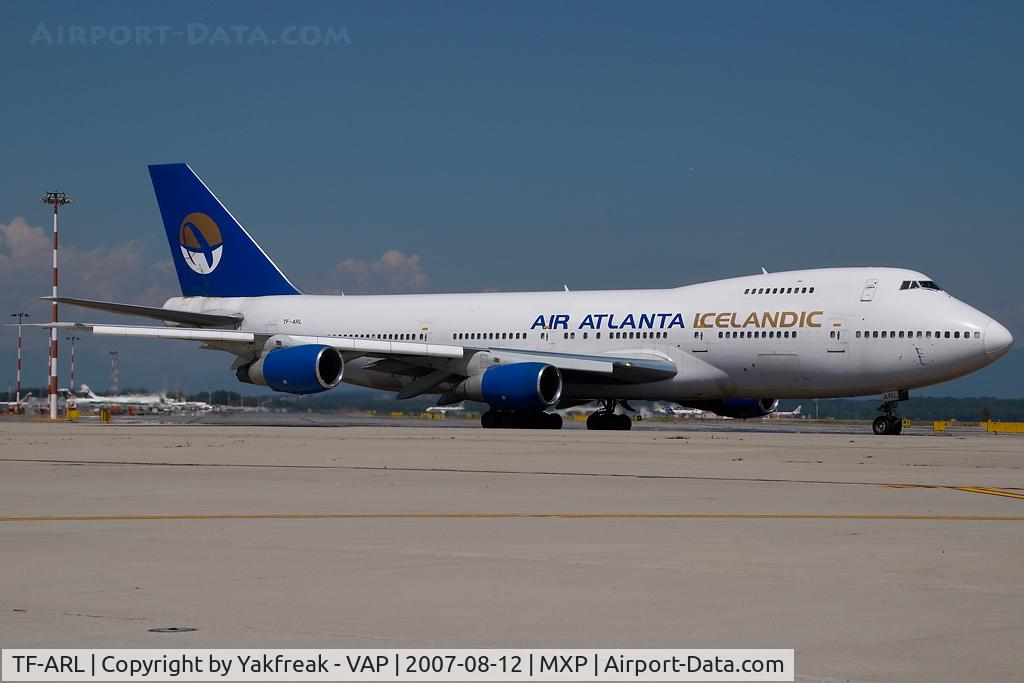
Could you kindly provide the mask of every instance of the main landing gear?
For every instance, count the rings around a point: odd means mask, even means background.
[[[602,407],[588,417],[586,424],[588,430],[618,430],[627,431],[631,429],[632,425],[632,419],[627,415],[622,414],[620,415],[615,413],[615,406],[620,403],[628,410],[632,410],[625,401],[620,401],[608,399],[602,401]]]
[[[885,400],[878,409],[885,414],[876,418],[873,422],[872,427],[874,434],[879,435],[899,435],[902,431],[902,420],[894,414],[898,403],[909,399],[909,392],[904,390],[897,392],[890,392],[884,395]]]
[[[562,417],[556,413],[508,411],[489,409],[481,415],[481,427],[486,428],[531,429],[562,429]]]

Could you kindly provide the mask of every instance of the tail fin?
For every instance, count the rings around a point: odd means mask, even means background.
[[[183,296],[242,297],[301,294],[188,165],[183,163],[148,166]]]
[[[80,384],[80,389],[87,397],[92,398],[96,398],[96,394],[92,391],[88,385],[84,384]]]

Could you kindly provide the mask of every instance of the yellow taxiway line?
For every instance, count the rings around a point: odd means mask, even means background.
[[[1024,516],[998,515],[925,515],[903,514],[739,514],[717,513],[610,513],[536,512],[408,512],[404,513],[332,513],[284,514],[154,514],[28,516],[0,516],[0,522],[123,521],[191,521],[214,520],[425,520],[435,519],[448,520],[529,519],[606,520],[830,520],[931,521],[1024,521]]]

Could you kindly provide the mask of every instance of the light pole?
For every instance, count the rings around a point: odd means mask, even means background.
[[[81,338],[73,335],[66,337],[66,340],[70,342],[71,349],[70,366],[70,384],[69,388],[72,395],[74,394],[75,384],[75,345]]]
[[[109,354],[111,357],[111,376],[109,393],[112,395],[117,395],[118,389],[118,351],[110,351]]]
[[[57,299],[58,289],[58,216],[59,207],[71,203],[71,198],[64,192],[49,191],[39,199],[42,203],[53,205],[53,259],[52,268],[53,272],[52,293],[52,321],[54,325],[51,329],[50,336],[49,406],[51,420],[56,420],[58,416],[57,387],[57,374],[58,344],[57,337],[58,307]]]
[[[23,344],[22,337],[22,327],[24,318],[30,317],[30,313],[22,312],[11,313],[11,317],[18,317],[17,327],[18,331],[17,358],[16,385],[16,396],[15,409],[17,413],[21,413],[20,393],[21,385],[22,351]]]

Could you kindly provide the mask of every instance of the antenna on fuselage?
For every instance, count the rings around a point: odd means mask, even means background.
[[[766,275],[769,274],[767,270],[762,266],[761,268],[762,274]]]

